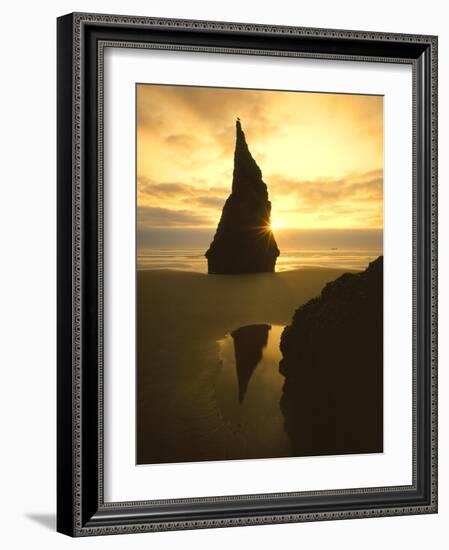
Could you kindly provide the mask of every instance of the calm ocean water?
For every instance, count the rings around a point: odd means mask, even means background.
[[[315,249],[288,248],[282,248],[276,263],[276,271],[283,271],[308,267],[320,267],[358,270],[365,269],[368,263],[382,254],[382,250],[378,248],[351,249],[347,248]],[[204,253],[204,248],[154,248],[138,254],[137,264],[138,270],[165,269],[172,269],[207,273],[207,263]]]

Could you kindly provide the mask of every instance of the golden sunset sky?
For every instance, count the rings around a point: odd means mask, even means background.
[[[250,151],[261,169],[272,204],[272,228],[332,229],[381,229],[383,224],[383,97],[374,96],[189,87],[137,84],[137,164],[138,226],[146,228],[216,228],[224,202],[231,192],[236,116],[240,117]]]

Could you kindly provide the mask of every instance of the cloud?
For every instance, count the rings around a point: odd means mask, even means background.
[[[370,208],[379,206],[377,203],[383,199],[383,170],[378,170],[360,174],[352,174],[344,178],[334,179],[326,178],[306,181],[289,179],[281,176],[273,176],[271,180],[270,189],[271,196],[286,196],[296,199],[297,206],[303,209],[323,210],[328,209],[334,212],[336,207],[341,207],[349,202],[352,204],[357,203],[367,203]]]
[[[184,183],[176,182],[158,183],[144,177],[138,177],[138,189],[139,195],[149,198],[167,198],[180,197],[185,198],[190,196],[196,192],[195,187]]]
[[[202,182],[192,185],[179,182],[173,182],[159,183],[142,176],[138,178],[138,188],[139,198],[147,202],[156,199],[179,200],[195,200],[200,204],[207,206],[217,206],[217,200],[221,200],[229,194],[231,190],[231,184],[228,188],[216,186],[207,186],[207,182]]]
[[[272,203],[272,214],[274,222],[283,227],[382,227],[383,221],[383,170],[375,170],[360,174],[350,174],[343,178],[334,179],[330,178],[319,178],[315,180],[304,180],[275,176],[266,179]]]
[[[165,139],[165,143],[169,146],[177,148],[185,149],[189,150],[196,145],[198,141],[195,135],[191,133],[190,134],[185,133],[181,134],[172,134],[168,135]]]
[[[383,213],[383,98],[379,96],[293,92],[147,84],[137,86],[137,147],[138,205],[153,209],[149,223],[167,227],[180,227],[196,223],[201,227],[217,224],[224,203],[231,190],[236,116],[241,118],[249,147],[263,174],[273,206],[273,218],[280,226],[309,227],[381,227]]]
[[[137,212],[137,220],[139,227],[199,227],[203,226],[206,227],[211,225],[211,220],[206,216],[187,210],[175,210],[159,207],[139,206]]]
[[[221,209],[223,207],[224,201],[222,197],[206,196],[199,196],[194,198],[194,202],[198,205],[208,207],[216,208],[220,208]]]
[[[215,145],[220,155],[226,157],[233,153],[235,133],[235,121],[238,115],[244,123],[251,121],[248,135],[253,142],[269,133],[273,134],[280,130],[279,123],[272,119],[270,105],[274,102],[280,102],[279,93],[267,91],[263,92],[244,89],[182,86],[138,85],[138,128],[171,146],[173,150],[184,151],[209,147],[208,156]]]
[[[350,226],[366,226],[381,227],[383,218],[383,170],[374,170],[361,174],[351,174],[344,178],[321,178],[314,180],[291,179],[279,175],[269,176],[265,179],[268,186],[274,220],[282,220],[283,225],[299,226],[311,224],[315,226],[331,226],[343,222]],[[141,176],[138,181],[139,197],[139,224],[156,227],[202,227],[213,226],[217,223],[226,199],[230,192],[230,187],[209,186],[203,181],[193,185],[176,182],[158,183]]]

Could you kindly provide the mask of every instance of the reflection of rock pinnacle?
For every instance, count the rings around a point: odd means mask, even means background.
[[[249,381],[254,371],[262,358],[263,350],[267,345],[269,329],[270,331],[272,326],[264,324],[258,325],[250,325],[241,327],[231,333],[234,343],[235,360],[237,373],[239,396],[239,402],[242,403],[248,386]]]
[[[262,179],[262,172],[250,153],[240,120],[237,116],[236,125],[236,141],[234,157],[234,168],[232,186],[232,192],[225,203],[215,236],[206,254],[208,261],[208,272],[218,274],[234,274],[268,272],[273,272],[279,251],[270,226],[271,218],[271,204],[268,198],[267,186]]]

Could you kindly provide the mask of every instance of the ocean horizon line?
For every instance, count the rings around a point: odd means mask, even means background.
[[[277,259],[275,271],[278,272],[295,270],[309,267],[320,268],[359,270],[365,269],[369,263],[383,254],[383,249],[378,247],[360,248],[342,248],[338,247],[301,249],[286,247]],[[137,267],[139,271],[159,269],[169,269],[207,273],[207,260],[204,254],[204,249],[199,247],[178,247],[174,248],[166,247],[137,252]]]

